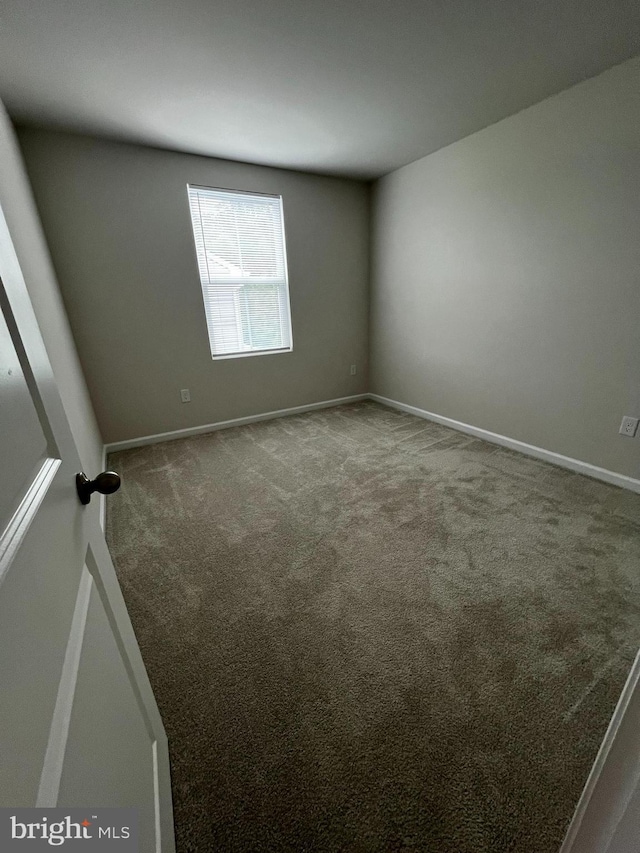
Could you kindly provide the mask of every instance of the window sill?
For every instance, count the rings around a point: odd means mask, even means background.
[[[282,348],[270,350],[259,350],[226,354],[222,355],[212,355],[212,361],[233,359],[249,357],[282,354],[293,352],[293,346],[286,348]]]

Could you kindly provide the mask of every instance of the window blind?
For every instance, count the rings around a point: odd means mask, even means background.
[[[282,202],[281,197],[193,186],[188,185],[188,194],[197,258],[212,356],[217,357],[263,352],[292,350],[292,342]]]

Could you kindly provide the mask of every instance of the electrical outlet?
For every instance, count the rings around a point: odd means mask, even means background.
[[[357,368],[356,364],[352,364],[350,369],[350,373],[352,376],[357,374]]]
[[[184,403],[191,402],[190,391],[189,389],[181,389],[180,393],[181,397],[181,401]]]
[[[636,433],[638,426],[638,418],[628,416],[624,416],[620,427],[619,432],[622,435],[630,437],[634,437]]]

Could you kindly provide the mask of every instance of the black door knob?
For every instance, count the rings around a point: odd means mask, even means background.
[[[81,503],[85,505],[89,504],[92,495],[95,491],[105,495],[114,493],[120,488],[121,482],[121,478],[116,472],[110,471],[106,471],[99,474],[94,480],[90,480],[82,471],[76,475],[76,485],[79,498]]]

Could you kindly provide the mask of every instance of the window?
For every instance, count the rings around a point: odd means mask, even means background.
[[[292,350],[292,340],[282,201],[282,197],[192,186],[188,185],[188,194],[211,351],[213,358]]]

